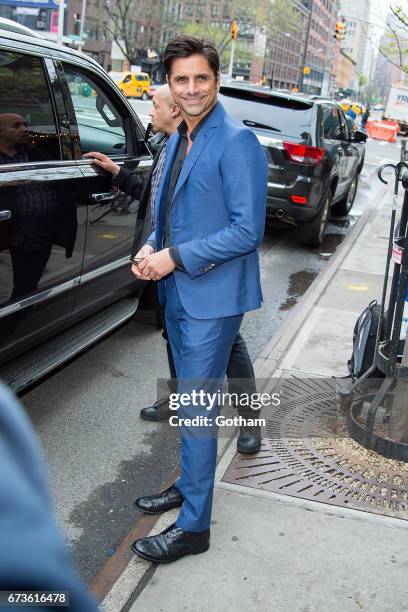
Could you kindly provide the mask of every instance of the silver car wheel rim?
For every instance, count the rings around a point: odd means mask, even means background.
[[[327,198],[324,205],[323,212],[321,220],[319,235],[320,242],[323,238],[324,233],[327,223],[329,212],[330,200],[328,196]]]

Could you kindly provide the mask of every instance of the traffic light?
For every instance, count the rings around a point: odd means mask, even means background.
[[[346,23],[343,21],[340,21],[336,22],[334,38],[341,44],[344,40],[346,32]]]
[[[237,39],[238,27],[236,22],[235,20],[231,22],[230,31],[232,41]]]
[[[303,70],[303,74],[305,75],[309,75],[311,72],[311,67],[307,66],[304,66]]]

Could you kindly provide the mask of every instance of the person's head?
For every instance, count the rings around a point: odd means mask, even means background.
[[[174,102],[169,86],[166,84],[156,90],[153,96],[153,107],[150,113],[151,120],[153,131],[156,133],[161,132],[169,135],[173,133],[176,129],[181,120],[180,109]]]
[[[213,107],[217,100],[217,92],[220,84],[219,57],[217,50],[211,42],[203,38],[181,35],[170,41],[166,46],[163,57],[163,64],[174,101],[180,107],[185,119],[197,119],[204,115]]]
[[[11,113],[0,113],[0,143],[9,148],[14,148],[27,143],[28,137],[28,128],[27,123],[23,117],[17,114]]]

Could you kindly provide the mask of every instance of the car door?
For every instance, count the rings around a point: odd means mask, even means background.
[[[85,240],[84,223],[86,208],[81,207],[78,198],[78,183],[84,178],[73,157],[71,136],[66,120],[65,109],[52,61],[27,52],[0,50],[0,363],[5,363],[46,339],[68,325],[73,312],[75,291],[78,286],[83,262]]]
[[[348,175],[348,168],[350,152],[350,142],[346,140],[345,132],[338,109],[331,106],[327,106],[323,108],[323,119],[324,147],[329,157],[331,166],[331,171],[333,175],[337,175],[338,179],[337,187],[334,196],[335,199],[346,191],[349,182]]]
[[[132,275],[129,257],[135,235],[142,227],[143,219],[139,218],[136,228],[140,194],[148,177],[152,162],[151,155],[144,141],[144,130],[131,110],[118,94],[104,74],[67,62],[62,62],[62,79],[71,93],[67,98],[71,109],[71,130],[77,130],[79,146],[77,163],[84,177],[81,192],[81,202],[89,207],[86,222],[86,244],[83,268],[75,309],[76,313],[85,310],[92,311],[132,293],[140,293],[144,285]],[[138,177],[139,189],[132,195],[126,195],[112,187],[110,175],[93,166],[91,161],[80,156],[91,151],[99,151],[109,156],[120,166],[124,165]],[[83,94],[90,91],[90,95]]]

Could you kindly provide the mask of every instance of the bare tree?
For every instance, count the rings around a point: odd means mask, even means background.
[[[157,0],[150,2],[143,0],[104,0],[104,26],[109,36],[115,41],[130,64],[134,64],[137,57],[144,54],[149,47],[160,51],[164,34],[168,32],[174,35],[181,33],[199,34],[212,39],[219,51],[223,64],[225,65],[230,39],[229,30],[225,26],[225,19],[219,19],[218,25],[213,24],[217,21],[211,16],[212,4],[209,0],[203,5],[195,0]],[[291,0],[230,0],[228,7],[228,20],[237,20],[239,28],[236,56],[238,61],[248,57],[249,51],[245,41],[259,28],[268,36],[276,36],[285,31],[298,31],[300,26]],[[202,13],[198,14],[199,3]]]
[[[167,4],[166,0],[155,0],[155,2],[146,2],[146,0],[104,0],[104,22],[107,33],[116,43],[130,64],[134,64],[137,57],[145,54],[148,48],[159,49],[161,34],[170,25],[167,18],[168,14],[165,9]]]
[[[385,44],[379,46],[379,51],[389,62],[408,74],[408,16],[405,10],[399,5],[393,6],[395,7],[390,6],[390,9],[395,18],[395,23],[391,23],[388,19],[387,24],[387,40]]]
[[[250,60],[252,52],[248,47],[247,42],[254,34],[256,30],[262,31],[269,38],[279,35],[286,31],[298,32],[301,26],[293,3],[289,0],[232,0],[229,4],[229,21],[235,20],[238,25],[238,35],[235,53],[236,62]],[[218,25],[214,25],[216,19],[211,19],[209,13],[200,20],[188,18],[184,11],[182,25],[182,31],[189,34],[205,36],[213,41],[217,47],[221,60],[221,65],[224,69],[228,65],[229,49],[231,41],[229,29],[225,27],[225,22],[219,21]]]

